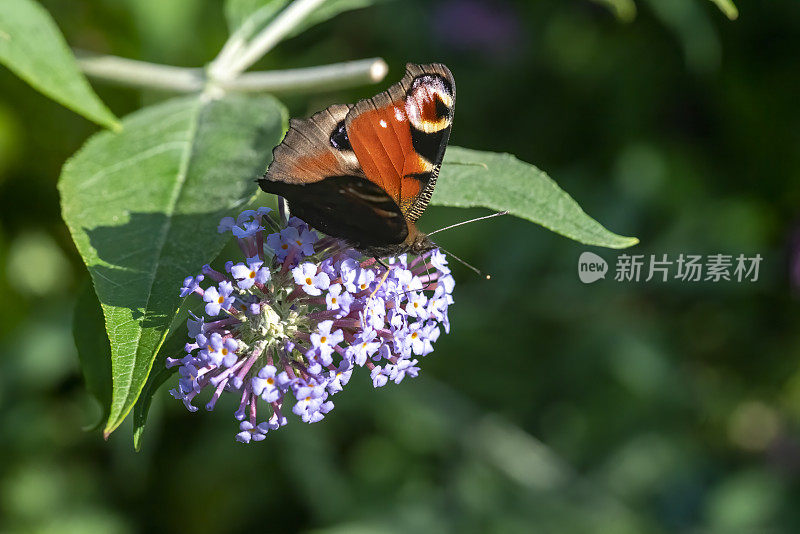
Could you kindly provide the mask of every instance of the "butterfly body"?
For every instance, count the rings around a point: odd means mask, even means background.
[[[273,162],[259,184],[264,191],[287,198],[291,212],[325,234],[343,239],[366,254],[379,257],[407,252],[421,253],[436,247],[415,225],[430,201],[450,134],[455,102],[455,85],[451,72],[442,64],[419,65],[409,64],[404,77],[386,91],[352,105],[333,105],[303,120],[293,119],[284,140],[273,150]]]

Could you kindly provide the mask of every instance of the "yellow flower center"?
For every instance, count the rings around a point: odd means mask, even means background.
[[[287,250],[288,248],[288,244],[282,244],[281,247],[283,250]]]
[[[336,304],[337,303],[337,299],[336,297],[332,297],[331,302],[332,300],[332,304]]]
[[[255,278],[256,274],[254,271],[251,271],[249,275],[249,278]]]
[[[222,355],[225,356],[229,353],[228,352],[227,348],[223,348],[221,351]]]
[[[411,336],[413,340],[414,339],[417,339],[418,335],[418,333],[417,332],[413,332]]]
[[[218,303],[220,304],[224,303],[224,298],[223,296],[219,296],[218,299]]]
[[[312,285],[312,280],[309,276],[307,279],[306,277],[305,283],[308,285]]]
[[[326,343],[327,342],[327,338],[326,336],[322,336],[320,339],[321,344],[322,343]]]
[[[271,386],[272,385],[274,384],[274,379],[271,377],[266,380],[267,384]]]

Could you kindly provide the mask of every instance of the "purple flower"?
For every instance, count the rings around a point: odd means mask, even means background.
[[[208,340],[207,353],[206,358],[217,367],[230,367],[236,362],[238,358],[235,353],[238,349],[238,342],[232,338],[228,338],[224,339],[218,332],[213,332]]]
[[[240,424],[240,433],[237,434],[235,439],[240,442],[244,443],[248,443],[251,441],[260,441],[265,439],[267,431],[262,425],[254,425],[248,421],[242,421]]]
[[[330,277],[324,272],[317,273],[317,266],[311,263],[303,263],[291,271],[294,278],[295,283],[303,289],[308,295],[317,296],[322,294],[322,291],[328,288],[330,284]]]
[[[203,299],[207,303],[205,307],[206,314],[210,316],[215,316],[219,314],[222,308],[226,310],[233,304],[234,299],[231,295],[233,291],[233,284],[227,281],[222,281],[219,285],[219,289],[213,285],[204,291]]]
[[[330,357],[333,352],[333,347],[338,345],[343,341],[344,337],[343,333],[341,329],[331,331],[334,321],[329,320],[318,323],[317,332],[311,333],[310,338],[313,346],[318,352],[322,360],[323,365],[327,365],[332,362]]]
[[[372,357],[377,351],[381,344],[377,338],[377,333],[373,330],[361,331],[347,350],[348,357],[358,366],[362,366],[366,363],[367,359]]]
[[[428,325],[420,321],[410,325],[404,335],[402,342],[403,346],[411,350],[415,355],[425,356],[433,351],[432,343],[439,335],[438,329],[434,326]]]
[[[348,360],[343,359],[336,370],[331,370],[329,373],[326,388],[327,386],[328,393],[332,395],[343,390],[343,388],[349,381],[353,371],[352,366]]]
[[[257,376],[252,378],[252,389],[254,394],[261,397],[265,401],[269,403],[279,401],[281,390],[276,376],[277,370],[273,365],[265,365],[259,372]]]
[[[405,307],[405,311],[409,316],[421,319],[427,319],[429,314],[426,308],[427,298],[424,293],[418,292],[412,292],[408,294],[408,302]]]
[[[349,258],[342,262],[340,267],[342,282],[346,290],[351,293],[356,293],[369,289],[370,285],[375,280],[375,271],[363,268],[354,260]]]
[[[257,221],[250,221],[244,223],[241,227],[236,225],[232,226],[232,232],[235,237],[241,239],[255,235],[258,232],[264,229]]]
[[[375,366],[372,370],[370,375],[373,383],[373,387],[377,388],[382,387],[386,385],[388,381],[388,376],[384,372],[381,366]]]
[[[205,330],[205,320],[202,316],[198,318],[195,314],[190,311],[189,313],[190,317],[187,321],[187,325],[188,333],[190,337],[195,338],[200,334],[202,334]]]
[[[233,227],[236,223],[233,217],[225,217],[220,220],[218,227],[218,233],[224,233],[228,231],[231,231]]]
[[[450,272],[446,258],[441,252],[440,250],[436,249],[431,252],[428,260],[433,268],[437,270],[443,274],[449,274]]]
[[[197,292],[202,295],[202,290],[199,285],[204,279],[204,275],[200,274],[195,277],[186,277],[181,288],[180,297],[185,297],[192,293]]]
[[[309,229],[304,223],[299,225],[286,227],[278,233],[267,236],[267,244],[274,252],[279,261],[283,261],[291,252],[297,254],[300,258],[309,256],[314,253],[314,245],[317,240],[316,234]],[[295,221],[300,219],[292,218]]]
[[[396,364],[390,364],[386,365],[385,371],[388,375],[388,379],[398,384],[402,381],[405,376],[416,377],[420,369],[416,366],[418,360],[399,359]]]
[[[290,410],[303,421],[312,424],[323,419],[334,407],[331,396],[342,392],[349,383],[355,366],[368,367],[373,387],[382,387],[391,381],[397,383],[420,372],[417,358],[431,353],[442,326],[449,331],[447,316],[454,284],[443,255],[434,250],[418,257],[385,258],[390,270],[339,241],[328,237],[321,241],[303,221],[293,217],[286,228],[280,228],[265,209],[245,211],[235,218],[222,219],[218,230],[233,232],[246,259],[226,262],[222,271],[204,265],[201,276],[187,278],[179,291],[182,296],[196,295],[205,302],[205,316],[192,316],[187,322],[190,337],[181,356],[167,358],[167,367],[179,367],[178,385],[169,392],[191,411],[196,411],[193,401],[199,393],[210,391],[206,409],[213,410],[222,394],[235,395],[239,403],[233,414],[240,425],[235,439],[245,443],[258,442],[288,422],[283,412]]]
[[[241,263],[231,266],[229,271],[237,281],[237,286],[241,289],[250,289],[255,283],[262,284],[266,283],[270,279],[271,274],[268,268],[263,266],[263,263],[258,257],[246,259],[247,264]]]
[[[334,284],[329,286],[327,295],[326,296],[326,305],[328,310],[333,310],[338,311],[337,317],[340,317],[349,314],[351,306],[354,300],[352,296],[347,292],[342,290],[342,286],[339,284]]]

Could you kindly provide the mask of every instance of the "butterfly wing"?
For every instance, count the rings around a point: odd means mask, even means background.
[[[352,106],[334,105],[306,119],[293,119],[284,140],[273,150],[273,161],[264,177],[258,181],[264,191],[282,196],[288,200],[292,213],[326,234],[345,239],[362,249],[393,243],[402,243],[408,234],[408,229],[402,212],[394,200],[376,184],[367,180],[349,142],[344,124],[346,115]]]
[[[349,141],[366,178],[380,187],[397,203],[406,219],[413,224],[421,215],[431,198],[450,134],[455,106],[455,82],[449,69],[441,64],[418,65],[408,64],[403,78],[387,90],[369,99],[359,101],[347,114],[345,124]]]
[[[362,250],[385,251],[394,250],[393,246],[416,240],[420,235],[414,224],[430,201],[450,133],[455,100],[455,87],[452,75],[443,64],[417,65],[408,64],[404,78],[386,91],[352,106],[334,105],[304,120],[293,119],[284,140],[273,150],[273,162],[259,184],[264,191],[282,196],[288,200],[293,213],[314,227],[332,236],[343,238]]]
[[[283,140],[273,151],[273,159],[262,181],[281,182],[288,184],[308,184],[318,182],[331,176],[346,175],[363,176],[358,160],[349,145],[344,128],[344,120],[352,106],[344,105],[333,105],[305,119],[291,119],[289,129]]]

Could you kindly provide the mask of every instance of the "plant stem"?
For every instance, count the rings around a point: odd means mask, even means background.
[[[335,64],[285,70],[245,73],[232,80],[217,82],[219,86],[226,90],[241,92],[257,92],[261,91],[272,92],[306,92],[323,91],[378,82],[382,80],[388,72],[388,66],[382,58],[371,58]]]
[[[88,76],[128,86],[183,92],[193,92],[203,90],[206,80],[204,69],[200,68],[185,68],[151,63],[114,56],[99,55],[95,56],[77,52],[79,68]]]
[[[379,57],[305,68],[246,73],[236,78],[209,82],[204,69],[179,67],[150,63],[113,56],[89,56],[79,52],[78,63],[83,72],[93,78],[128,86],[182,92],[200,92],[210,83],[226,91],[237,92],[283,92],[292,91],[305,92],[322,91],[379,82],[384,78],[388,71],[385,61]]]
[[[273,22],[252,39],[245,49],[219,72],[214,73],[221,79],[233,78],[251,66],[276,45],[310,14],[313,10],[321,5],[326,0],[296,0],[291,4],[275,18]]]

